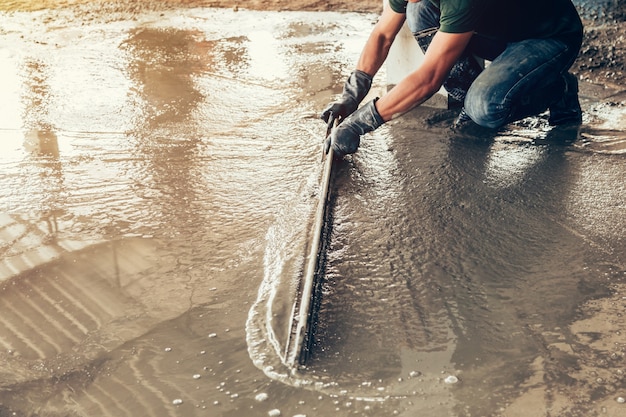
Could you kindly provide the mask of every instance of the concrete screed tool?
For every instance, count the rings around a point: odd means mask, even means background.
[[[304,365],[311,354],[313,342],[313,336],[321,298],[322,282],[324,273],[326,252],[329,239],[330,223],[329,193],[334,155],[331,144],[332,130],[337,124],[336,118],[331,114],[328,122],[322,156],[323,164],[323,170],[320,187],[319,199],[310,235],[312,239],[307,254],[302,278],[299,284],[298,295],[292,311],[291,324],[291,329],[286,349],[286,361],[288,366],[295,368],[299,365]]]

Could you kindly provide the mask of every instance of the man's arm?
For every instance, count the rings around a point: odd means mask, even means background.
[[[438,91],[447,77],[451,69],[465,49],[474,32],[458,33],[451,33],[437,32],[432,41],[419,68],[406,77],[379,100],[375,103],[378,112],[384,121],[389,121],[396,115],[401,114],[422,103]]]
[[[356,99],[348,100],[352,107],[341,114],[340,123],[332,132],[329,140],[336,155],[341,156],[356,152],[359,146],[361,136],[376,129],[396,115],[401,114],[422,103],[440,89],[451,69],[463,52],[472,36],[473,32],[455,34],[438,32],[434,37],[419,68],[410,74],[380,99],[375,99],[357,109],[358,105],[366,94],[359,95]],[[393,41],[404,23],[406,15],[394,12],[386,3],[380,19],[374,27],[357,63],[357,67],[350,78],[366,79],[371,84],[371,77],[375,75],[386,60]],[[327,122],[338,115],[337,111],[346,106],[340,103],[331,107],[322,114],[322,118]],[[358,83],[349,83],[349,91],[353,90],[352,85]]]
[[[362,51],[356,67],[345,83],[341,97],[325,108],[320,118],[331,125],[336,119],[340,122],[355,111],[370,89],[373,77],[384,63],[394,39],[404,23],[405,15],[394,12],[386,1],[385,2],[382,15],[374,27]]]
[[[405,15],[393,11],[386,1],[380,18],[374,27],[362,51],[359,59],[357,63],[356,69],[364,72],[372,76],[376,74],[383,64],[387,57],[392,44],[396,36],[403,26],[405,19]]]

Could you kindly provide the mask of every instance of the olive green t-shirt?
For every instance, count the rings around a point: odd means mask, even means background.
[[[460,33],[472,31],[486,36],[505,41],[516,41],[535,38],[557,38],[569,43],[579,43],[582,36],[582,24],[575,8],[570,0],[421,0],[429,1],[440,9],[441,13],[439,30],[448,33]],[[391,8],[398,13],[406,13],[407,0],[389,0]]]

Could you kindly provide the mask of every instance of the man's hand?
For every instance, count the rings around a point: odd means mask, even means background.
[[[321,114],[321,118],[328,123],[332,123],[332,118],[337,118],[340,124],[344,119],[355,111],[360,103],[370,90],[372,81],[372,77],[363,71],[355,70],[345,83],[341,98],[337,101],[329,105]]]
[[[334,153],[339,157],[356,152],[360,143],[360,136],[372,131],[381,126],[384,122],[377,110],[375,104],[378,99],[378,97],[354,112],[348,117],[332,131],[330,138]]]

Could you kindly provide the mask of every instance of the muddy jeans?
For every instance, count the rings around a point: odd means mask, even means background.
[[[557,39],[533,39],[507,43],[475,34],[464,53],[452,70],[448,78],[444,83],[444,87],[452,98],[462,102],[466,113],[474,122],[484,127],[497,128],[525,117],[538,114],[546,110],[563,96],[565,89],[564,75],[577,57],[580,45],[569,45]],[[440,10],[427,0],[415,3],[409,2],[406,10],[407,24],[424,52],[439,26]],[[491,61],[482,72],[474,56]]]

